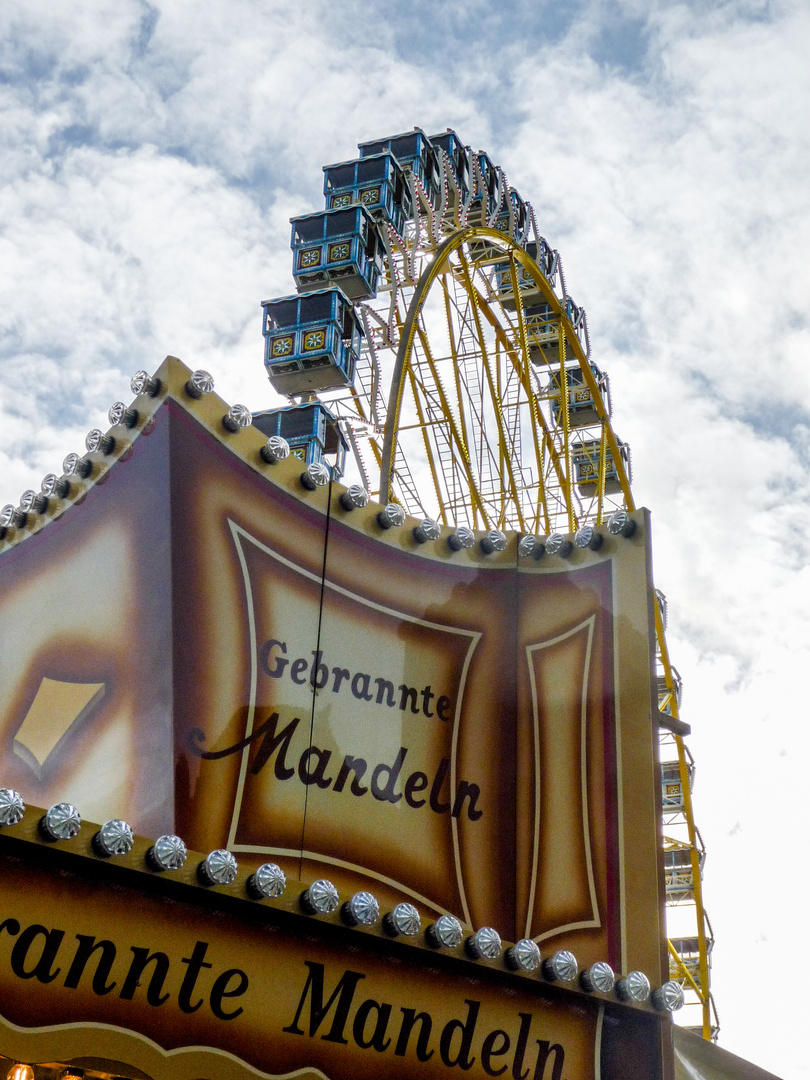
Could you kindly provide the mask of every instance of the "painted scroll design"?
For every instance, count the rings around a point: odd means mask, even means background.
[[[247,604],[249,644],[251,660],[249,695],[240,768],[228,839],[229,850],[284,856],[302,857],[354,871],[393,887],[436,912],[457,914],[469,925],[471,920],[462,873],[457,819],[450,815],[448,824],[452,832],[453,871],[461,904],[461,911],[453,911],[407,882],[375,871],[360,862],[342,858],[303,846],[298,847],[249,844],[240,841],[239,835],[249,779],[250,741],[257,724],[259,669],[261,599],[256,595],[260,583],[253,579],[247,556],[248,546],[268,557],[267,572],[272,575],[274,565],[280,565],[318,589],[324,585],[324,610],[333,602],[354,605],[400,624],[404,623],[456,639],[456,645],[461,644],[463,658],[457,673],[457,689],[449,740],[449,773],[451,785],[456,782],[459,732],[465,686],[474,651],[481,637],[480,632],[424,620],[390,608],[348,590],[296,564],[257,539],[229,517],[228,524],[239,561]]]
[[[596,616],[592,616],[562,634],[525,647],[532,701],[532,741],[534,760],[534,815],[530,890],[525,919],[525,936],[540,942],[569,931],[601,927],[598,905],[589,822],[587,737],[588,731],[588,690]]]

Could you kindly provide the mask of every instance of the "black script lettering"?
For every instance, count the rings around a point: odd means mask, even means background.
[[[431,686],[429,685],[422,689],[423,709],[424,715],[429,718],[433,718],[434,714],[429,708],[429,705],[434,696]]]
[[[458,1065],[463,1070],[469,1070],[476,1060],[469,1055],[481,1002],[465,999],[465,1003],[468,1007],[468,1015],[465,1021],[455,1019],[448,1022],[445,1026],[440,1037],[440,1055],[444,1064],[450,1067]],[[456,1055],[451,1056],[453,1036],[456,1031],[460,1031],[460,1044]]]
[[[207,943],[196,941],[191,957],[181,958],[181,962],[188,965],[188,970],[185,974],[178,996],[178,1003],[181,1010],[187,1013],[192,1013],[198,1010],[203,1003],[202,998],[195,1004],[191,1004],[191,996],[194,991],[197,979],[202,968],[212,968],[211,964],[204,961],[208,947]]]
[[[391,1040],[385,1037],[392,1010],[392,1005],[385,1003],[380,1003],[372,999],[368,999],[360,1005],[355,1015],[353,1026],[353,1036],[357,1045],[364,1049],[372,1048],[379,1052],[383,1052],[390,1046]],[[374,1023],[374,1029],[369,1039],[365,1039],[365,1028],[372,1011],[376,1011],[376,1019]]]
[[[290,670],[290,677],[296,684],[301,685],[305,684],[307,680],[306,677],[299,678],[299,675],[302,675],[308,666],[307,660],[303,658],[300,658],[293,661]]]
[[[328,1001],[324,1005],[324,966],[315,962],[304,961],[309,970],[307,980],[294,1019],[290,1025],[282,1029],[286,1033],[303,1035],[304,1031],[298,1027],[298,1022],[307,1000],[310,995],[309,1036],[313,1037],[335,1002],[335,1013],[331,1027],[328,1033],[322,1036],[323,1040],[344,1044],[348,1043],[343,1034],[358,982],[366,976],[346,969]]]
[[[425,805],[426,800],[412,798],[415,793],[426,790],[428,786],[428,778],[426,774],[418,771],[410,775],[406,781],[404,791],[406,801],[412,808],[419,808]]]
[[[281,780],[291,778],[295,773],[294,768],[286,766],[286,754],[289,749],[290,743],[297,727],[300,722],[300,718],[294,718],[281,732],[275,734],[279,719],[279,714],[275,711],[266,722],[264,738],[251,768],[252,774],[258,774],[278,747],[282,747],[276,759],[274,768],[275,776]]]
[[[381,763],[374,767],[370,780],[370,788],[361,783],[369,767],[365,758],[346,755],[334,780],[325,774],[333,752],[311,745],[301,755],[297,764],[297,774],[302,783],[309,786],[313,784],[324,790],[332,786],[335,792],[342,792],[351,776],[350,792],[359,798],[370,791],[377,800],[398,803],[403,797],[396,789],[408,748],[401,747],[393,764]],[[201,729],[193,729],[188,738],[189,749],[204,760],[218,759],[237,752],[258,739],[262,740],[250,768],[251,774],[258,775],[275,753],[274,774],[278,780],[292,779],[296,774],[296,769],[288,760],[291,744],[301,720],[297,716],[279,731],[279,714],[275,711],[252,734],[233,746],[223,750],[210,752],[202,751],[197,744],[206,739]],[[450,765],[449,758],[442,758],[432,782],[424,772],[417,770],[404,780],[404,797],[410,807],[418,810],[428,802],[432,812],[439,814],[451,812],[453,817],[461,818],[466,804],[468,820],[478,821],[484,813],[477,805],[481,794],[479,785],[463,780],[457,782],[455,794],[445,791]],[[429,800],[416,796],[430,787]],[[446,793],[449,801],[442,799]]]
[[[383,704],[383,697],[386,698],[385,704],[390,707],[394,707],[395,703],[394,696],[394,687],[392,682],[381,678],[376,678],[375,681],[378,688],[376,698],[376,704]]]
[[[508,1034],[500,1029],[495,1029],[486,1036],[483,1042],[481,1052],[481,1061],[484,1071],[491,1076],[501,1076],[509,1067],[505,1064],[498,1069],[492,1068],[492,1058],[502,1056],[507,1053],[510,1047],[510,1040]]]
[[[294,775],[294,769],[287,769],[284,763],[284,756],[300,719],[296,718],[276,736],[276,729],[279,719],[279,714],[274,712],[248,736],[231,746],[219,751],[204,751],[200,747],[207,737],[200,728],[191,729],[187,738],[187,746],[190,751],[204,760],[218,760],[236,753],[263,737],[263,742],[256,756],[251,770],[254,774],[259,772],[280,743],[284,743],[284,748],[276,764],[276,776],[280,779],[286,779]]]
[[[518,1014],[521,1020],[521,1024],[516,1043],[515,1052],[512,1067],[512,1074],[513,1080],[525,1080],[528,1076],[529,1070],[522,1069],[532,1017],[531,1014],[521,1013]]]
[[[564,1048],[559,1044],[550,1045],[547,1040],[537,1040],[538,1048],[538,1057],[534,1074],[534,1080],[544,1080],[547,1062],[551,1054],[554,1054],[554,1061],[552,1067],[551,1080],[561,1080],[564,1060]]]
[[[470,783],[462,780],[458,784],[456,795],[452,811],[452,816],[456,818],[460,816],[465,798],[469,798],[469,804],[467,810],[469,820],[478,820],[482,815],[482,811],[476,809],[475,805],[480,794],[480,789],[478,785],[474,783]]]
[[[332,690],[336,693],[338,692],[343,681],[350,680],[350,673],[348,669],[336,667],[333,667],[332,671],[334,678]]]
[[[360,671],[352,673],[349,669],[336,665],[330,668],[321,649],[310,652],[311,659],[289,657],[287,642],[271,638],[260,645],[258,659],[261,670],[272,679],[288,678],[299,686],[308,681],[316,690],[324,689],[332,678],[331,691],[339,694],[345,685],[355,699],[397,708],[402,712],[448,721],[452,710],[452,699],[446,695],[437,695],[430,684],[420,688],[401,683],[396,688],[391,680]],[[376,686],[376,695],[370,690],[373,682]]]
[[[52,982],[62,969],[51,970],[64,936],[65,931],[53,929],[49,930],[41,924],[33,924],[22,931],[14,945],[11,954],[11,967],[15,975],[22,979],[28,979],[36,977],[38,981],[46,984]],[[25,963],[28,956],[28,951],[37,937],[44,938],[41,955],[31,970],[26,970]]]
[[[326,767],[332,755],[330,750],[323,750],[315,746],[311,746],[302,754],[298,768],[298,776],[305,785],[315,784],[320,788],[325,789],[329,787],[333,779],[324,775]],[[317,756],[318,760],[314,770],[309,771],[309,764],[312,756]]]
[[[230,1012],[226,1012],[222,1007],[222,999],[241,996],[245,993],[248,987],[248,978],[245,972],[240,969],[229,969],[218,976],[213,985],[210,997],[210,1005],[212,1013],[221,1020],[229,1020],[235,1018],[244,1011],[241,1006]],[[233,979],[238,979],[238,984],[232,989],[228,989],[228,984]]]
[[[438,814],[447,812],[450,808],[450,803],[440,803],[439,796],[449,768],[449,760],[446,758],[442,758],[431,789],[429,800],[431,810]]]
[[[270,640],[263,643],[259,653],[260,663],[269,677],[274,678],[280,678],[290,661],[280,656],[273,657],[273,668],[269,666],[270,655],[271,651],[274,647],[278,647],[282,653],[287,653],[287,647],[286,642],[281,642],[277,640]]]
[[[407,748],[401,747],[392,766],[381,764],[376,767],[371,778],[371,791],[374,797],[381,801],[387,801],[395,804],[402,799],[402,794],[394,794],[394,788],[400,773],[407,752]],[[387,772],[388,778],[384,786],[380,785],[379,778]]]
[[[400,692],[399,709],[404,712],[410,703],[411,713],[415,715],[419,714],[418,701],[418,691],[414,688],[401,683],[397,688]]]
[[[322,651],[312,651],[313,660],[310,677],[310,681],[316,689],[322,689],[328,681],[329,677],[329,670],[322,662]]]
[[[416,1047],[416,1056],[423,1063],[433,1056],[434,1050],[427,1050],[432,1027],[432,1019],[428,1013],[424,1012],[416,1013],[414,1009],[402,1007],[401,1010],[403,1014],[403,1019],[394,1053],[400,1056],[405,1056],[410,1035],[417,1021],[420,1024]]]
[[[368,788],[361,785],[360,781],[366,772],[367,766],[366,760],[346,755],[334,784],[333,790],[339,792],[343,790],[346,780],[351,772],[355,773],[350,789],[353,795],[362,796],[368,792]]]
[[[169,993],[161,994],[169,968],[169,959],[166,953],[162,952],[149,953],[147,948],[132,946],[131,951],[134,955],[126,978],[119,996],[123,999],[130,1000],[134,997],[135,990],[141,985],[140,980],[147,965],[154,963],[154,968],[147,992],[147,1002],[154,1007],[163,1005],[169,998]]]
[[[66,988],[77,988],[88,961],[93,953],[100,950],[102,956],[98,959],[92,982],[93,992],[99,996],[104,996],[115,988],[116,982],[107,983],[116,955],[116,946],[109,940],[96,941],[95,937],[78,933],[76,937],[79,944],[64,983]]]
[[[6,918],[0,925],[0,934],[5,930],[11,936],[16,936],[19,932],[20,928],[20,924],[16,919],[10,918]]]
[[[370,690],[370,686],[371,676],[365,673],[359,672],[354,675],[351,684],[351,692],[356,699],[369,701],[373,700],[373,695]]]

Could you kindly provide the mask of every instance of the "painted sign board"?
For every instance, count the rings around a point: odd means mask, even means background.
[[[473,1080],[504,1076],[519,1080],[655,1080],[662,1075],[662,1050],[670,1023],[647,1008],[627,1006],[551,986],[532,976],[521,976],[412,945],[393,943],[375,928],[345,929],[335,918],[305,918],[294,899],[256,903],[245,899],[243,882],[209,891],[192,882],[197,856],[190,857],[190,873],[160,876],[147,871],[142,857],[148,842],[139,839],[130,855],[107,863],[91,854],[94,826],[86,822],[76,839],[49,845],[37,836],[38,811],[29,807],[23,824],[0,831],[0,1053],[11,1060],[60,1063],[159,1080],[245,1080],[249,1077],[370,1080],[410,1076],[439,1080],[462,1074]]]
[[[0,552],[0,768],[1,781],[41,806],[69,799],[89,818],[126,817],[142,835],[176,832],[195,850],[229,847],[245,866],[276,860],[291,879],[329,877],[344,895],[367,887],[387,906],[408,899],[429,919],[448,911],[470,927],[493,925],[506,940],[534,937],[543,949],[571,948],[582,965],[605,959],[618,971],[643,969],[655,986],[664,979],[656,737],[653,720],[649,519],[638,511],[633,538],[607,536],[600,551],[576,550],[569,557],[522,558],[513,534],[503,552],[451,551],[445,528],[437,541],[420,545],[413,534],[414,521],[384,531],[373,505],[349,512],[340,505],[338,484],[307,492],[297,458],[268,466],[258,454],[265,439],[254,427],[232,434],[221,423],[228,406],[213,393],[194,400],[184,391],[189,369],[170,357],[159,372],[161,393],[136,399],[137,426],[113,429],[114,451],[87,455],[94,472],[86,481],[73,477],[71,494],[5,537]]]

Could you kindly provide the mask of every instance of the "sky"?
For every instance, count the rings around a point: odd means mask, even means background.
[[[693,726],[689,744],[697,763],[693,805],[707,851],[704,891],[715,934],[713,985],[721,1022],[720,1044],[788,1080],[810,1076],[804,1038],[802,919],[808,902],[808,861],[797,837],[806,809],[804,774],[810,760],[801,672],[810,672],[810,330],[808,323],[810,224],[810,7],[798,0],[588,0],[342,1],[189,0],[5,0],[0,7],[0,504],[13,501],[76,450],[117,399],[130,400],[129,378],[139,367],[154,371],[168,352],[213,374],[222,397],[258,409],[276,405],[263,372],[260,301],[292,292],[288,218],[322,208],[322,165],[356,156],[355,144],[419,126],[430,132],[452,127],[474,148],[485,149],[535,210],[540,230],[563,255],[569,291],[588,313],[593,359],[611,376],[615,431],[632,446],[635,500],[653,513],[655,582],[669,598],[669,652],[685,683],[682,718]]]

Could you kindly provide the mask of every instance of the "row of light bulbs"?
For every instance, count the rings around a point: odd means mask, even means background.
[[[474,960],[502,960],[509,969],[540,973],[548,982],[578,983],[585,992],[615,993],[620,1000],[642,1003],[649,999],[658,1011],[671,1012],[683,1006],[683,991],[675,981],[669,981],[652,991],[646,974],[634,970],[617,980],[611,966],[601,960],[580,971],[575,955],[562,949],[543,959],[535,941],[526,937],[504,951],[500,935],[492,927],[484,927],[465,937],[461,922],[447,913],[426,927],[423,940],[434,949],[454,949],[463,944],[466,956]],[[349,926],[373,926],[381,920],[379,902],[371,892],[359,891],[341,905],[337,889],[329,880],[318,879],[300,894],[299,907],[308,915],[330,915],[338,909],[342,921]],[[71,840],[80,832],[81,816],[73,804],[59,803],[51,806],[37,823],[41,837],[51,842]],[[92,838],[93,851],[102,859],[126,855],[133,849],[133,829],[124,821],[115,818],[104,823]],[[184,866],[189,852],[180,837],[166,834],[158,838],[145,854],[146,865],[155,872],[175,872]],[[264,863],[245,880],[246,894],[254,900],[275,899],[283,895],[288,884],[283,870],[275,863]],[[197,866],[197,877],[205,886],[233,884],[238,874],[237,861],[231,852],[220,848],[208,854]],[[382,917],[382,928],[390,937],[414,937],[422,930],[420,912],[410,903],[401,902]],[[25,814],[25,804],[19,792],[9,788],[0,788],[0,826],[17,826]]]
[[[63,475],[49,474],[42,481],[40,493],[28,488],[22,495],[18,505],[6,504],[0,511],[0,539],[4,539],[10,529],[25,528],[32,514],[47,514],[56,500],[68,498],[74,478],[87,479],[92,475],[93,463],[74,452],[63,460]],[[519,540],[518,551],[520,556],[537,560],[545,554],[567,558],[575,548],[597,550],[603,545],[604,535],[591,525],[582,525],[571,542],[564,534],[555,533],[545,538],[526,534]],[[93,428],[85,439],[86,452],[108,456],[115,452],[117,445],[115,436]],[[305,489],[313,491],[328,484],[331,477],[330,470],[322,463],[309,463],[301,473],[300,482]],[[138,410],[118,401],[109,410],[108,419],[112,427],[135,428],[141,419]],[[245,405],[235,404],[221,417],[224,429],[233,433],[252,425],[252,413]],[[288,457],[290,453],[289,443],[282,436],[270,436],[260,451],[261,460],[271,465]],[[185,384],[185,393],[195,400],[214,390],[214,378],[205,370],[196,370]],[[631,537],[637,525],[626,510],[618,509],[606,521],[607,530],[611,535]],[[133,394],[155,397],[162,389],[161,380],[141,370],[134,375],[130,384]],[[388,503],[377,515],[378,526],[383,530],[404,526],[406,518],[403,508],[395,503]],[[340,504],[347,511],[366,507],[370,495],[362,485],[352,484],[340,496]],[[472,549],[477,539],[473,530],[460,525],[446,540],[452,551]],[[414,539],[420,544],[438,540],[441,534],[440,524],[435,519],[425,518],[413,530]],[[478,541],[480,550],[487,555],[505,550],[508,538],[502,531],[493,529]]]

